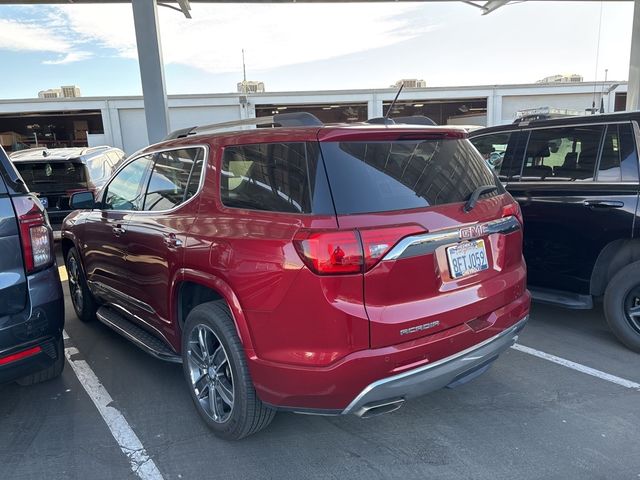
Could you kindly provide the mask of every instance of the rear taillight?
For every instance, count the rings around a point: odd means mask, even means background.
[[[514,202],[504,206],[502,210],[502,217],[515,216],[519,223],[523,226],[523,218],[521,210],[518,203]]]
[[[323,275],[340,274],[361,273],[363,261],[362,254],[362,248],[356,231],[331,231],[315,232],[302,230],[294,237],[294,244],[299,255],[306,265],[314,272]]]
[[[37,270],[53,263],[52,238],[51,230],[43,210],[31,197],[14,197],[13,201],[18,220],[23,251],[25,267],[26,273],[31,273]]]
[[[321,275],[349,274],[365,272],[376,265],[393,246],[406,236],[424,232],[423,228],[416,225],[407,225],[386,228],[338,231],[314,231],[302,230],[297,233],[294,239],[294,245],[303,262],[314,272]]]

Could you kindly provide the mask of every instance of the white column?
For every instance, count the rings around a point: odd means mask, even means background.
[[[156,0],[132,0],[139,63],[144,101],[144,106],[148,137],[150,143],[160,142],[169,132],[169,120],[163,62]]]
[[[630,57],[629,76],[626,103],[626,110],[640,110],[640,0],[634,0],[634,10]]]

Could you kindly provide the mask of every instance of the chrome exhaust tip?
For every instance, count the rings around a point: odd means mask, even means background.
[[[388,400],[380,402],[376,402],[365,405],[359,408],[354,414],[361,418],[369,418],[380,415],[393,412],[401,408],[405,401],[404,399],[397,399],[393,400]]]

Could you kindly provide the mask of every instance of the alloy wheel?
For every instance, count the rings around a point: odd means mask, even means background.
[[[629,323],[636,331],[640,332],[640,285],[637,285],[629,291],[625,299],[624,305],[625,315]]]
[[[233,375],[227,353],[219,338],[210,327],[199,323],[190,331],[187,349],[188,370],[192,389],[202,410],[216,423],[224,423],[230,418],[234,405],[234,388]]]
[[[74,256],[70,255],[67,261],[67,267],[68,283],[73,306],[78,314],[82,313],[83,299],[83,294],[80,282],[79,266]]]

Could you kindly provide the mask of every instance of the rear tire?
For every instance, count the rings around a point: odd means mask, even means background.
[[[183,370],[193,402],[199,414],[216,436],[229,440],[238,440],[261,430],[270,424],[276,412],[262,403],[257,395],[250,376],[243,347],[239,338],[229,309],[224,301],[214,301],[199,305],[192,310],[187,317],[183,331],[182,346]]]
[[[77,250],[72,247],[67,254],[65,261],[65,265],[68,277],[68,285],[74,310],[79,320],[86,323],[95,320],[98,305],[88,287]]]
[[[606,289],[604,299],[604,310],[607,321],[611,329],[618,339],[630,349],[640,353],[640,262],[636,262],[623,267],[611,280]]]
[[[22,386],[28,386],[50,380],[60,376],[64,368],[65,361],[64,354],[64,346],[62,337],[60,337],[57,346],[57,359],[51,366],[41,371],[21,378],[15,381]]]

